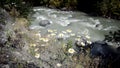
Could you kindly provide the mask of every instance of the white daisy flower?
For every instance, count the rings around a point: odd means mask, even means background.
[[[82,44],[80,45],[85,46],[85,43],[83,42],[80,43]]]
[[[57,35],[54,33],[49,34],[52,36],[53,36]]]
[[[50,40],[47,38],[43,38],[44,43],[45,42],[48,42]]]
[[[57,36],[60,37],[64,37],[64,35],[65,34],[61,33]]]
[[[61,63],[57,63],[56,65],[57,67],[61,67],[63,65]]]
[[[88,44],[92,44],[92,42],[91,41],[87,41]]]
[[[90,36],[86,35],[85,37],[88,39],[90,39]]]
[[[41,35],[42,34],[39,33],[35,34],[37,37],[41,37]]]
[[[39,50],[39,48],[37,48],[34,50],[35,52]]]
[[[69,35],[74,36],[76,35],[73,33]]]
[[[37,45],[35,44],[30,44],[30,46],[35,47]]]
[[[75,50],[73,48],[69,48],[68,51],[68,53],[72,53],[71,54],[75,53]]]
[[[66,34],[67,32],[66,31],[62,31],[62,33]]]
[[[52,33],[54,31],[50,29],[46,30],[50,33]]]
[[[82,39],[78,38],[75,38],[76,41],[80,41]]]
[[[71,33],[73,31],[70,29],[65,30],[69,33]]]
[[[35,56],[35,58],[40,58],[40,54],[36,53]]]
[[[45,38],[40,38],[38,39],[42,41],[44,39]]]

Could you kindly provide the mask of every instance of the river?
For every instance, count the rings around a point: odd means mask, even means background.
[[[109,31],[114,31],[119,29],[120,28],[119,24],[120,26],[120,21],[115,20],[111,19],[102,18],[100,17],[96,17],[90,16],[83,12],[71,11],[62,11],[54,9],[45,8],[41,7],[36,7],[34,8],[33,9],[34,13],[32,13],[30,18],[31,18],[32,21],[30,22],[32,23],[30,27],[30,29],[35,29],[41,31],[41,34],[45,35],[45,34],[49,33],[46,31],[51,30],[55,30],[56,32],[56,36],[57,36],[61,33],[65,35],[64,37],[68,38],[72,38],[72,39],[76,37],[87,35],[90,36],[92,41],[96,41],[105,39],[104,38],[104,35],[109,33]],[[42,20],[48,20],[51,24],[47,26],[44,27],[39,25],[39,22]],[[70,36],[75,36],[73,37]],[[68,30],[68,34],[67,32]]]

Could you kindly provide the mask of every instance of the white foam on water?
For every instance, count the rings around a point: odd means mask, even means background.
[[[115,28],[118,29],[118,28],[114,26],[110,26],[105,28],[102,30],[106,30],[104,31],[115,29]]]
[[[42,19],[40,20],[45,20],[48,19],[44,16],[37,16],[36,19],[38,20]]]
[[[32,25],[28,28],[33,29],[39,29],[44,28],[37,25]]]

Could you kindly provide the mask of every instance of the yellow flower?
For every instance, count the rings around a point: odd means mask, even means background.
[[[36,53],[35,56],[35,58],[40,58],[40,54]]]
[[[65,30],[69,33],[71,33],[73,31],[70,29]]]
[[[75,50],[73,48],[69,48],[68,51],[68,53],[72,53],[71,54],[75,53]]]
[[[85,43],[81,42],[81,45],[84,46],[85,46]]]

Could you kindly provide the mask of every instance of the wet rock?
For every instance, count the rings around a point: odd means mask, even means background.
[[[104,58],[112,58],[117,55],[117,54],[114,48],[113,48],[109,45],[106,43],[102,41],[96,41],[98,42],[93,42],[91,45],[91,49],[90,53],[92,57],[102,56],[100,57]]]
[[[41,20],[39,23],[39,25],[44,27],[51,24],[50,21],[46,20]]]
[[[118,52],[119,50],[119,46],[118,48],[114,48],[106,43],[107,42],[101,41],[95,41],[97,42],[93,42],[91,45],[90,56],[95,59],[95,58],[99,58],[100,59],[99,62],[99,67],[102,68],[119,68],[120,67],[119,62],[120,64],[120,53]]]

